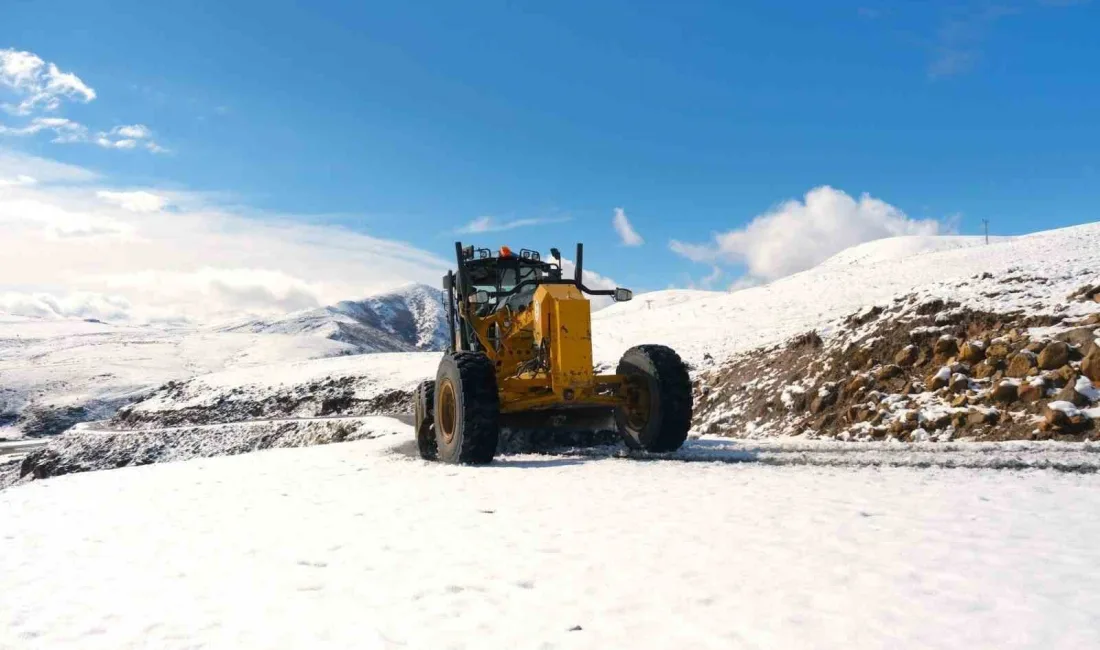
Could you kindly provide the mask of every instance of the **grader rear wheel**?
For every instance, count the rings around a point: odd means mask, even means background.
[[[445,463],[484,464],[490,463],[496,452],[499,439],[499,399],[494,366],[486,355],[470,352],[453,352],[444,356],[440,363],[435,384],[434,414],[435,418],[435,438],[439,459]]]
[[[426,380],[419,385],[414,396],[414,424],[417,444],[420,457],[426,460],[435,460],[437,456],[436,434],[434,427],[434,399],[435,380]]]
[[[616,409],[616,421],[621,436],[629,448],[652,452],[666,452],[678,450],[686,440],[692,417],[692,401],[691,386],[686,367],[680,357],[668,347],[659,345],[643,345],[632,348],[625,353],[618,364],[617,373],[626,377],[625,383],[626,405]]]

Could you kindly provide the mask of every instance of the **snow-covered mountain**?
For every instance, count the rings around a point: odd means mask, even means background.
[[[442,291],[422,284],[412,284],[395,290],[358,300],[342,301],[334,305],[296,312],[274,318],[251,320],[244,323],[220,327],[219,331],[234,333],[273,334],[321,337],[347,344],[362,353],[387,352],[404,352],[420,350],[441,350],[446,346],[447,334]]]
[[[213,327],[134,325],[0,315],[0,439],[58,433],[76,422],[110,417],[119,407],[142,398],[162,384],[217,372],[365,353],[440,350],[447,342],[441,291],[422,285],[410,285],[387,293],[278,317]]]

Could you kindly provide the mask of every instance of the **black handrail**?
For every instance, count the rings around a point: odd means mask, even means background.
[[[498,291],[486,292],[491,298],[506,298],[516,294],[521,289],[527,286],[550,285],[570,285],[575,286],[583,292],[590,295],[603,296],[614,296],[616,293],[616,289],[607,289],[603,290],[595,289],[590,289],[576,279],[570,280],[561,279],[557,280],[547,278],[526,280],[519,283],[509,290],[505,291]]]

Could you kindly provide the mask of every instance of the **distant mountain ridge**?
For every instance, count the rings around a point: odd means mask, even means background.
[[[296,312],[272,318],[259,319],[219,328],[223,332],[238,332],[318,336],[351,345],[360,353],[389,352],[404,352],[445,349],[447,341],[447,328],[442,291],[422,284],[414,284],[358,300],[342,301],[334,305]]]

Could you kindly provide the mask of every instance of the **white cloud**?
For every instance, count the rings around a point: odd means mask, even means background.
[[[145,191],[135,191],[123,192],[100,190],[95,193],[100,199],[119,206],[126,210],[134,212],[154,212],[162,210],[169,203],[164,196]]]
[[[202,195],[152,188],[116,191],[79,168],[0,150],[0,178],[14,178],[18,172],[40,179],[38,184],[15,184],[0,186],[0,226],[5,252],[0,257],[0,292],[9,292],[8,304],[15,304],[14,292],[19,292],[22,312],[44,304],[60,315],[113,314],[103,319],[216,321],[221,319],[275,314],[357,298],[414,281],[436,286],[451,262],[411,245],[337,227],[296,222],[289,215],[245,214],[211,202]]]
[[[681,255],[696,262],[744,264],[751,279],[768,281],[810,268],[842,250],[863,242],[900,235],[933,235],[941,232],[943,225],[935,220],[913,220],[899,209],[865,193],[857,200],[842,191],[825,185],[808,191],[803,201],[789,200],[770,211],[754,218],[747,226],[715,235],[711,243],[699,244],[670,241],[670,249]]]
[[[97,98],[95,91],[74,74],[60,71],[54,63],[48,63],[33,53],[11,49],[0,49],[0,85],[8,88],[20,98],[20,102],[15,105],[6,104],[5,108],[18,115],[28,115],[37,110],[53,111],[59,107],[62,101],[67,99],[87,103]]]
[[[628,219],[623,209],[618,207],[614,209],[613,226],[623,245],[633,247],[642,245],[644,241],[634,228]]]
[[[18,184],[49,183],[57,182],[61,183],[76,184],[84,183],[96,180],[98,175],[84,168],[47,159],[19,154],[0,148],[0,178],[15,179],[24,176],[31,179],[31,183],[23,182]]]
[[[587,288],[603,290],[614,289],[618,286],[614,280],[589,270],[587,263],[582,271],[582,281]],[[591,301],[592,309],[601,309],[614,303],[613,297],[604,296],[585,296]],[[563,278],[571,278],[575,277],[575,263],[571,260],[565,258],[561,259]]]
[[[42,318],[91,318],[108,321],[113,320],[127,320],[132,305],[122,297],[83,292],[75,292],[62,296],[42,292],[28,293],[7,291],[0,293],[0,312],[18,316]]]
[[[6,103],[1,106],[10,113],[21,116],[35,116],[22,126],[0,125],[0,135],[15,136],[31,136],[46,132],[53,132],[53,143],[91,143],[107,149],[129,150],[141,148],[153,153],[164,153],[168,150],[155,141],[151,130],[143,124],[120,125],[108,130],[90,134],[87,127],[69,119],[40,114],[56,112],[64,99],[87,103],[97,98],[96,92],[73,73],[63,72],[55,65],[30,52],[0,48],[0,90],[5,88],[18,99],[16,104]]]
[[[119,126],[112,129],[112,133],[119,135],[126,138],[139,139],[143,139],[151,137],[151,132],[145,125],[139,124],[129,125]]]
[[[125,223],[107,216],[64,208],[51,202],[38,199],[32,195],[39,193],[18,193],[11,191],[20,186],[9,186],[7,192],[0,193],[0,225],[8,236],[15,238],[20,229],[30,228],[50,239],[67,239],[106,236],[124,236],[130,231]],[[13,198],[5,194],[17,194]],[[31,194],[24,197],[18,194]]]
[[[0,187],[22,185],[32,185],[37,183],[37,179],[31,176],[24,174],[18,174],[11,178],[0,177]]]
[[[84,141],[87,137],[87,129],[82,125],[66,118],[54,117],[36,117],[22,127],[11,127],[0,124],[0,135],[23,136],[29,136],[48,131],[53,132],[55,136],[52,141],[56,143],[67,143]]]
[[[535,218],[529,218],[506,221],[500,221],[490,216],[479,216],[456,231],[463,234],[475,234],[510,230],[522,227],[565,222],[569,221],[571,217]]]
[[[120,149],[134,149],[140,147],[154,153],[163,153],[168,151],[152,139],[153,133],[147,126],[139,124],[114,127],[111,131],[98,133],[94,140],[95,144],[105,148]]]

